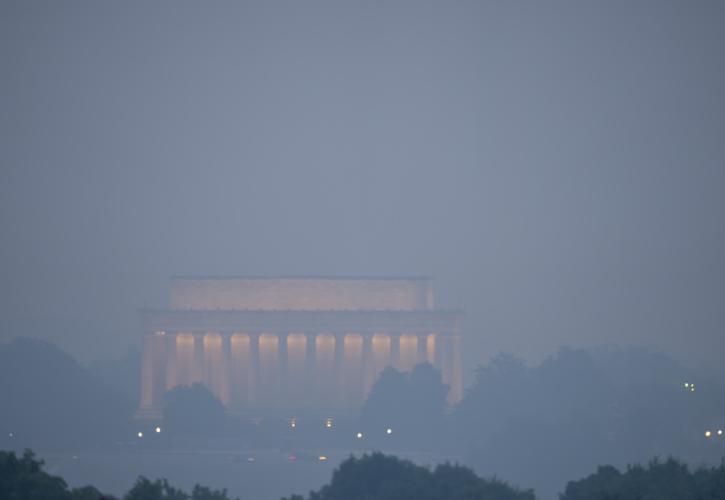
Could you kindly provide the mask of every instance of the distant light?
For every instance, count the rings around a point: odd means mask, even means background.
[[[141,438],[143,437],[143,432],[140,432],[140,430],[137,434],[138,437]]]
[[[247,462],[254,462],[255,460],[255,458],[253,457],[248,457],[247,460]]]
[[[288,459],[291,461],[295,461],[297,460],[297,456],[293,454],[289,455]]]
[[[328,460],[328,457],[324,455],[320,455],[317,460],[323,462]]]
[[[711,437],[712,434],[711,431],[707,430],[706,432],[705,430],[705,437],[707,438]]]
[[[687,388],[689,388],[690,384],[686,382],[685,384],[684,382],[684,387]]]
[[[289,424],[292,429],[296,428],[296,419],[294,418],[292,418]]]
[[[387,428],[386,430],[386,434],[390,435],[391,433],[392,435],[392,430],[391,428]]]
[[[723,430],[721,429],[720,428],[717,432],[718,436],[722,436],[723,434]]]
[[[162,427],[158,426],[156,427],[155,428],[155,432],[157,433],[161,433],[161,428]]]
[[[8,434],[9,438],[13,438],[14,436],[15,435],[11,432]]]
[[[363,435],[361,432],[358,432],[356,435],[356,436],[358,439],[362,439]]]
[[[325,421],[325,427],[329,429],[330,428],[332,428],[333,424],[333,419],[329,418],[328,417]]]

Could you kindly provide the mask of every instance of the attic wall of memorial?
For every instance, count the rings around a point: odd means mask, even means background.
[[[272,279],[258,278],[180,278],[172,278],[170,308],[176,310],[324,310],[432,310],[434,306],[432,282],[428,279],[392,278],[381,279],[341,278],[276,278]]]

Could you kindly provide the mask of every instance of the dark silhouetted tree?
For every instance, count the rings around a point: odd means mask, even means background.
[[[13,433],[15,446],[46,449],[94,447],[112,444],[130,432],[131,417],[136,405],[99,381],[87,370],[78,364],[75,359],[52,344],[44,341],[21,338],[0,346],[0,399],[2,406],[0,413],[0,427]]]
[[[472,465],[479,471],[493,471],[526,486],[535,486],[539,493],[549,497],[558,493],[569,478],[583,475],[603,462],[621,466],[629,462],[667,455],[704,456],[713,451],[703,448],[702,432],[725,411],[722,394],[716,382],[698,383],[698,392],[683,391],[683,382],[693,379],[693,375],[665,356],[638,349],[600,349],[589,351],[563,348],[538,366],[528,368],[521,360],[509,355],[500,355],[478,368],[475,380],[454,413],[456,440]]]
[[[196,485],[193,489],[191,495],[180,489],[173,487],[164,479],[159,479],[152,481],[141,475],[132,488],[123,498],[126,500],[232,500],[227,494],[227,490],[214,490],[204,486]]]
[[[427,468],[415,465],[411,462],[391,456],[376,453],[358,458],[352,457],[343,462],[334,472],[331,482],[320,489],[309,494],[308,500],[449,500],[535,500],[531,491],[520,491],[496,480],[486,480],[477,476],[469,469],[456,465],[441,465],[432,472]],[[287,500],[304,500],[300,495],[294,495]]]
[[[691,472],[685,464],[673,459],[669,459],[663,462],[658,460],[651,461],[646,468],[638,465],[628,467],[624,473],[620,473],[614,466],[600,466],[597,472],[581,480],[568,482],[564,493],[559,500],[637,500],[646,499],[669,500],[725,500],[725,464],[712,468],[701,468]]]
[[[213,435],[223,433],[226,421],[224,405],[211,392],[207,387],[198,383],[188,386],[180,386],[170,391],[166,394],[164,414],[165,426],[169,432],[188,435]]]
[[[385,369],[373,387],[361,411],[361,424],[372,441],[381,444],[391,437],[396,445],[417,448],[434,446],[441,443],[438,439],[443,436],[445,429],[444,417],[448,387],[442,383],[440,372],[427,363],[416,366],[409,375],[390,368]],[[385,434],[387,429],[391,429],[393,433],[390,437]]]
[[[26,450],[21,457],[17,457],[14,452],[6,452],[0,451],[0,500],[98,500],[103,498],[111,500],[112,496],[104,495],[95,488],[90,486],[69,490],[66,483],[62,478],[50,475],[42,470],[43,461],[36,459],[34,455],[30,450]]]

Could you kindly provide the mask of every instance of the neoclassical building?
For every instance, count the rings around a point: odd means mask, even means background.
[[[293,415],[302,413],[343,414],[358,409],[380,372],[388,365],[408,372],[418,363],[429,362],[442,372],[444,383],[449,385],[449,402],[458,401],[462,395],[461,344],[461,311],[435,309],[432,281],[427,278],[228,277],[176,277],[171,280],[169,309],[144,309],[140,313],[144,336],[139,417],[155,418],[161,415],[164,393],[177,386],[199,382],[205,384],[233,414],[260,415],[275,412]]]

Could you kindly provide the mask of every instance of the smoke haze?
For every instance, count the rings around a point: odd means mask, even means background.
[[[725,95],[725,10],[721,2],[553,2],[544,4],[461,2],[269,3],[5,2],[0,5],[0,166],[0,256],[2,336],[32,335],[50,339],[85,360],[119,354],[139,341],[136,310],[144,305],[164,307],[169,275],[429,275],[435,277],[440,306],[466,308],[465,364],[469,379],[473,367],[503,349],[538,361],[561,345],[640,344],[671,353],[689,363],[717,368],[723,349],[725,214]]]

